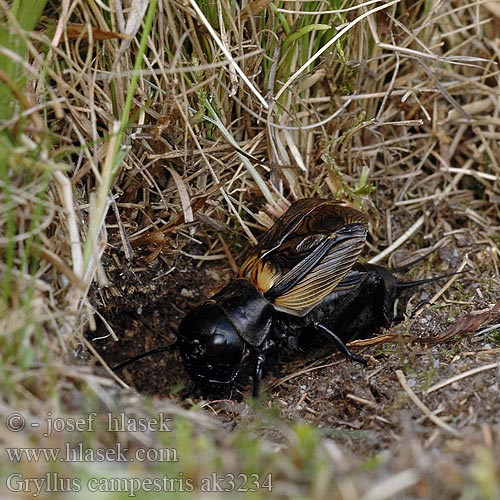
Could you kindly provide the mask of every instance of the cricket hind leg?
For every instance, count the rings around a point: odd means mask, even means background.
[[[325,334],[326,336],[337,349],[343,354],[345,358],[352,362],[354,361],[359,363],[365,365],[367,364],[367,360],[361,356],[356,354],[352,352],[340,338],[332,331],[324,325],[318,322],[314,322],[313,325],[315,328]]]

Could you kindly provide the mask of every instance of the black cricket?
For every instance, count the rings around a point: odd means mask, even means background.
[[[367,217],[360,212],[336,202],[312,198],[296,201],[262,237],[259,244],[240,268],[240,276],[206,302],[189,312],[180,323],[176,343],[144,353],[113,368],[117,371],[132,362],[152,354],[178,348],[189,376],[205,397],[233,397],[239,375],[248,367],[253,375],[253,395],[258,396],[265,363],[284,349],[297,349],[314,331],[323,334],[348,360],[366,364],[365,359],[349,350],[345,343],[356,338],[366,338],[382,327],[388,326],[393,319],[395,301],[400,289],[433,281],[441,277],[409,282],[400,282],[393,274],[408,267],[390,270],[381,266],[358,262],[367,234]]]

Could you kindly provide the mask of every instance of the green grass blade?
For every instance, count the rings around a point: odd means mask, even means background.
[[[13,113],[16,108],[15,103],[22,105],[19,98],[23,94],[23,90],[26,79],[26,75],[21,72],[22,65],[8,54],[0,53],[0,81],[3,80],[4,85],[0,85],[0,120],[6,120],[12,117]],[[40,19],[46,4],[46,0],[15,0],[11,9],[11,14],[15,17],[20,29],[28,31],[33,30]],[[27,48],[27,41],[26,36],[20,36],[18,32],[9,27],[8,22],[4,21],[0,24],[0,47],[19,56],[21,60],[25,60]]]

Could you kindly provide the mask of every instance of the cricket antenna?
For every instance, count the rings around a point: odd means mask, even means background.
[[[462,274],[468,271],[460,271],[458,272],[450,273],[429,278],[406,282],[397,280],[396,287],[400,289],[409,288],[433,282],[456,275]],[[398,267],[390,269],[391,273],[395,274],[407,271],[409,269],[419,262],[423,261],[430,255],[439,249],[443,245],[439,245],[422,255]]]
[[[466,273],[468,271],[460,271],[457,272],[441,275],[429,278],[406,282],[402,281],[396,281],[396,287],[399,289],[409,288],[417,286],[424,284],[434,282],[446,278]]]
[[[133,357],[127,360],[112,368],[113,371],[118,371],[131,364],[139,360],[150,356],[158,353],[170,351],[177,347],[177,340],[168,346],[165,346],[151,350]]]

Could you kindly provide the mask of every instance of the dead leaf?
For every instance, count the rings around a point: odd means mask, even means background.
[[[259,15],[262,11],[268,7],[270,3],[270,0],[250,0],[247,5],[247,6],[242,9],[241,14],[241,19],[245,19],[247,17],[251,15],[256,16],[254,15]]]
[[[89,39],[89,26],[82,24],[72,24],[66,26],[66,33],[69,40]],[[120,33],[109,31],[104,31],[99,28],[91,27],[92,39],[99,41],[111,39],[128,39],[128,36]]]
[[[459,335],[474,333],[482,327],[494,323],[498,323],[500,320],[500,302],[498,302],[492,309],[481,312],[475,312],[468,314],[452,323],[442,334],[436,337],[429,337],[421,339],[417,339],[416,342],[432,346],[440,344],[453,338]]]

